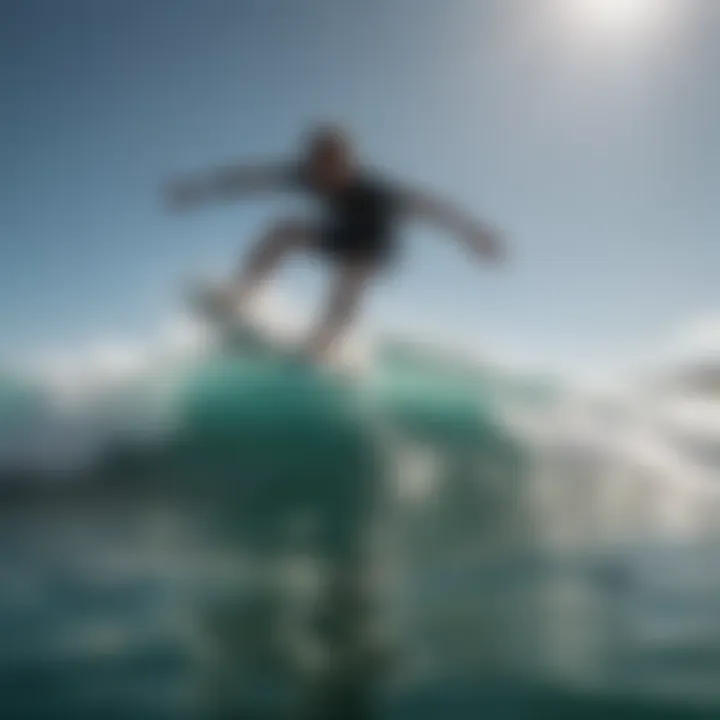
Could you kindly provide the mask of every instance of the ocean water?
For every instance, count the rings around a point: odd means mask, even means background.
[[[716,718],[720,712],[720,514],[718,472],[704,436],[670,421],[669,402],[652,405],[634,396],[583,395],[558,383],[429,354],[416,348],[393,347],[361,393],[361,404],[348,404],[348,388],[268,369],[190,364],[65,397],[6,378],[1,416],[3,477],[0,493],[0,705],[3,718],[144,718],[297,717],[314,685],[331,684],[326,700],[309,702],[319,717],[438,718]],[[328,582],[357,570],[360,553],[367,576],[368,612],[342,609],[342,617],[370,642],[369,659],[340,680],[328,681],[331,653],[349,642],[341,631],[324,631],[320,618]]]

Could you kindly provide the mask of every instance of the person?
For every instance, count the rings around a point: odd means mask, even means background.
[[[504,255],[504,244],[498,232],[485,223],[472,218],[449,203],[390,181],[362,165],[357,159],[354,144],[344,128],[324,124],[313,129],[303,141],[298,161],[232,166],[174,180],[167,189],[170,206],[175,210],[189,210],[211,201],[229,200],[252,192],[270,190],[300,191],[321,202],[320,221],[290,218],[277,222],[256,243],[227,287],[215,293],[212,301],[217,308],[242,310],[251,302],[261,284],[290,252],[313,253],[328,261],[333,271],[334,277],[326,310],[306,341],[305,351],[314,361],[324,359],[356,316],[363,295],[371,280],[388,269],[397,257],[397,225],[403,217],[417,217],[441,226],[457,237],[475,257],[489,261],[500,261]]]

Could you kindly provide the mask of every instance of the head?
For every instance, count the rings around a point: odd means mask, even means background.
[[[307,137],[303,150],[303,155],[306,169],[313,183],[322,190],[331,191],[342,186],[351,176],[354,162],[352,142],[348,135],[339,127],[327,125],[314,129]]]

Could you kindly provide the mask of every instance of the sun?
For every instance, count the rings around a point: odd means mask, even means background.
[[[582,29],[589,33],[614,36],[623,35],[640,36],[655,29],[665,14],[670,0],[561,0],[561,13],[567,20],[571,20],[576,29]]]
[[[659,5],[662,4],[662,0],[576,0],[577,12],[586,14],[588,21],[595,23],[600,27],[615,28],[625,28],[642,24],[652,19]]]

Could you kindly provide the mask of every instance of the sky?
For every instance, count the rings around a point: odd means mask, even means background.
[[[362,322],[368,327],[423,325],[452,330],[487,350],[569,367],[615,367],[648,361],[675,334],[699,327],[720,338],[720,203],[716,202],[720,173],[720,4],[713,0],[77,0],[1,0],[0,11],[0,361],[21,359],[54,347],[73,347],[98,337],[149,338],[178,304],[181,284],[198,271],[229,270],[270,219],[299,208],[297,199],[284,197],[213,207],[185,217],[167,215],[160,188],[173,174],[236,160],[282,157],[292,152],[307,124],[330,118],[348,124],[368,161],[417,186],[437,192],[504,229],[510,241],[511,261],[501,269],[475,267],[444,234],[408,225],[401,269],[371,296]],[[294,305],[314,309],[323,296],[323,271],[298,258],[281,271],[277,284]]]

